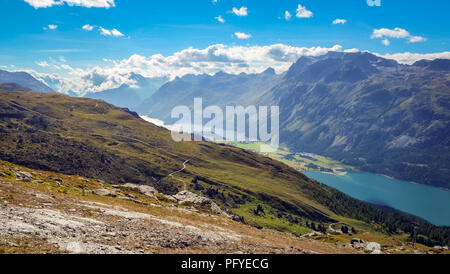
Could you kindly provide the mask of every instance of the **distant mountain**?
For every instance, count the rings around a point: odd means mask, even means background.
[[[430,70],[443,71],[450,71],[450,60],[448,59],[436,59],[436,60],[429,61],[431,60],[421,60],[414,63],[414,66],[423,67],[424,67]]]
[[[10,72],[2,70],[0,70],[0,83],[15,83],[19,85],[27,88],[34,91],[39,92],[53,92],[53,90],[52,89],[42,82],[36,79],[32,76],[29,74],[25,72]]]
[[[136,80],[136,87],[131,87],[125,84],[115,89],[106,90],[101,92],[94,93],[90,93],[85,96],[87,98],[98,99],[103,100],[109,103],[117,106],[124,107],[135,110],[142,102],[144,100],[152,96],[162,85],[168,81],[168,78],[163,77],[155,78],[147,78],[142,76],[138,74],[132,74],[131,79]]]
[[[260,101],[259,96],[276,85],[282,79],[282,75],[277,75],[273,69],[270,68],[259,74],[247,74],[243,73],[236,75],[220,72],[212,76],[206,74],[198,75],[188,75],[174,80],[164,85],[152,96],[143,102],[137,109],[138,113],[146,114],[151,117],[161,119],[171,124],[170,113],[171,109],[179,105],[193,106],[194,98],[199,97],[203,98],[203,105],[218,105],[222,107],[226,105],[236,105],[251,104]]]
[[[296,151],[305,151],[328,155],[364,170],[388,175],[425,184],[450,188],[450,111],[450,79],[449,60],[421,61],[411,66],[398,64],[394,61],[385,59],[366,53],[337,53],[333,52],[318,58],[300,59],[287,73],[283,82],[264,95],[264,102],[279,105],[281,114],[281,141]]]
[[[0,83],[0,90],[13,91],[31,91],[30,89],[23,87],[15,83]]]
[[[170,123],[170,111],[174,106],[182,104],[192,104],[194,95],[203,97],[207,105],[217,104],[221,106],[239,104],[278,105],[280,109],[281,142],[287,145],[292,151],[310,152],[329,156],[364,170],[388,175],[425,184],[450,188],[450,75],[450,61],[442,59],[431,61],[420,61],[412,65],[405,65],[367,53],[352,53],[330,52],[325,55],[317,57],[301,57],[284,75],[278,76],[271,73],[244,76],[219,74],[214,76],[187,76],[166,84],[139,108],[141,112]]]

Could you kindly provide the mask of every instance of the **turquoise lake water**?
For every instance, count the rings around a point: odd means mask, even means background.
[[[392,179],[381,175],[366,173],[351,172],[344,176],[335,175],[315,172],[304,172],[306,176],[314,179],[324,184],[335,188],[357,199],[375,204],[388,206],[423,218],[436,225],[445,225],[450,226],[450,191],[409,182]]]

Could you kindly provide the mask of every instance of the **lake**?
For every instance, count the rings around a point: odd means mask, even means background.
[[[351,172],[344,176],[315,172],[304,172],[305,175],[331,187],[335,188],[357,199],[375,204],[388,206],[423,218],[436,225],[445,225],[450,226],[450,192],[443,189],[432,187],[394,179],[380,175],[368,173]]]

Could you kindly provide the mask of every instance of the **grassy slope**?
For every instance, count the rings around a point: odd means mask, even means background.
[[[154,185],[161,191],[171,194],[181,190],[184,183],[191,190],[213,198],[220,205],[230,209],[252,225],[268,227],[301,234],[310,230],[304,226],[308,222],[327,223],[344,219],[342,215],[348,216],[352,209],[349,204],[361,205],[362,203],[347,197],[348,203],[342,204],[336,197],[336,191],[309,179],[289,166],[266,157],[234,147],[203,142],[189,142],[177,143],[172,141],[169,131],[150,124],[126,111],[97,100],[74,98],[57,94],[19,93],[0,91],[0,159],[33,168],[77,175],[104,180],[110,183],[145,183]],[[186,170],[173,176],[167,175],[182,168],[182,163],[189,158]],[[261,217],[252,213],[257,205],[262,205],[265,212]],[[362,222],[353,220],[355,226]]]

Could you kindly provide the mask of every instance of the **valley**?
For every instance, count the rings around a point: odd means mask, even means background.
[[[303,56],[284,73],[276,74],[270,69],[258,74],[246,74],[234,75],[221,72],[214,75],[186,75],[165,84],[136,109],[140,114],[161,120],[168,125],[175,122],[170,116],[170,110],[179,105],[186,105],[190,107],[195,98],[204,98],[204,105],[213,105],[221,107],[238,105],[279,106],[280,112],[280,140],[282,146],[293,152],[306,152],[325,156],[362,171],[379,174],[384,174],[399,179],[449,189],[449,158],[448,133],[450,92],[449,79],[450,64],[448,59],[439,59],[431,61],[424,60],[411,65],[400,64],[395,61],[364,52],[351,53],[329,52],[325,55],[314,57]]]
[[[259,230],[266,229],[300,237],[310,234],[327,242],[328,236],[323,238],[330,224],[340,222],[360,233],[376,234],[382,237],[403,239],[400,246],[407,246],[414,224],[420,224],[419,242],[432,247],[436,245],[446,246],[448,242],[448,228],[435,226],[421,219],[395,210],[382,208],[353,199],[342,193],[308,178],[288,165],[265,156],[225,144],[215,144],[208,142],[192,142],[176,143],[171,140],[169,131],[140,119],[136,113],[96,100],[71,97],[53,93],[45,94],[1,91],[0,106],[0,156],[2,160],[29,169],[56,173],[66,176],[76,176],[99,182],[104,185],[94,195],[130,197],[133,203],[140,203],[134,198],[116,191],[114,186],[121,189],[129,184],[150,187],[157,198],[170,202],[193,195],[202,202],[207,198],[210,210],[221,212],[242,224]],[[22,173],[15,174],[11,169],[2,172],[15,183]],[[338,165],[334,160],[313,156],[321,159],[322,165],[329,167]],[[77,191],[82,193],[85,186],[82,182]],[[70,189],[63,190],[62,194],[70,193]],[[312,155],[301,154],[304,159]]]

